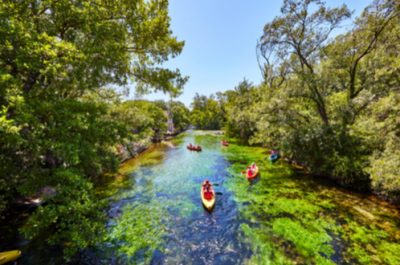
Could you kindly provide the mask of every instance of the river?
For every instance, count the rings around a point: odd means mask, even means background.
[[[227,148],[220,145],[221,136],[217,136],[214,132],[190,131],[181,135],[167,144],[157,144],[139,156],[123,164],[117,177],[105,176],[102,184],[97,191],[99,196],[109,201],[107,229],[107,237],[96,248],[83,252],[80,264],[273,264],[400,264],[400,214],[397,208],[370,195],[365,195],[338,188],[331,184],[318,181],[296,173],[282,161],[273,164],[267,160],[267,149],[243,146],[233,143]],[[215,184],[217,199],[214,210],[210,213],[202,207],[200,199],[200,185],[205,178]],[[32,260],[45,260],[40,249],[27,245],[22,264],[38,264]],[[260,176],[250,184],[241,173],[250,162],[256,162],[260,169]],[[188,143],[200,144],[203,152],[191,152],[185,148]]]

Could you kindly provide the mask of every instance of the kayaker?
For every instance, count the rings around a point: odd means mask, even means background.
[[[252,167],[249,166],[247,169],[247,175],[250,176],[254,173],[253,172]]]
[[[206,179],[203,185],[203,189],[207,192],[209,192],[211,187],[211,185],[209,181],[207,180]]]
[[[211,183],[207,180],[206,179],[203,185],[204,194],[204,198],[207,200],[211,200],[213,198],[213,194],[211,190]]]
[[[276,149],[272,149],[270,152],[271,155],[278,155],[279,153],[280,152]]]
[[[213,193],[210,191],[205,191],[204,194],[204,198],[207,200],[211,200],[213,197]]]

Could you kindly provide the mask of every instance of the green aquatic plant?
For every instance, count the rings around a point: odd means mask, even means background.
[[[378,246],[378,251],[380,254],[382,261],[387,264],[400,264],[400,255],[399,257],[400,249],[400,244],[397,243],[383,242]]]
[[[154,253],[158,252],[173,260],[179,259],[180,250],[172,250],[165,239],[167,234],[173,231],[180,233],[180,229],[174,227],[177,223],[189,221],[203,212],[200,201],[192,200],[198,194],[200,182],[204,176],[214,176],[216,165],[220,167],[221,155],[229,162],[225,164],[223,179],[216,188],[229,190],[221,196],[229,196],[234,201],[238,211],[240,243],[250,247],[252,254],[242,262],[250,265],[279,264],[316,264],[320,265],[341,263],[362,264],[399,264],[397,254],[400,246],[399,241],[397,214],[396,210],[372,200],[368,200],[357,194],[350,193],[318,182],[303,175],[296,175],[290,167],[282,160],[272,165],[267,159],[268,151],[264,148],[243,146],[230,139],[229,148],[221,147],[219,142],[222,137],[215,137],[212,132],[196,131],[178,137],[178,146],[173,149],[158,146],[129,162],[124,169],[129,189],[123,187],[123,182],[111,183],[111,187],[121,185],[122,191],[112,197],[114,201],[125,200],[130,202],[111,226],[108,241],[112,243],[126,262],[136,264],[151,262]],[[260,169],[260,175],[254,182],[249,182],[241,172],[252,162],[256,162]],[[197,142],[205,147],[202,153],[192,153],[187,151],[183,145],[188,142]],[[174,159],[170,159],[169,154],[174,154]],[[158,161],[155,157],[165,157]],[[189,166],[182,167],[182,162]],[[150,163],[153,159],[158,162]],[[137,235],[144,234],[143,238]]]
[[[246,223],[240,226],[246,237],[245,241],[252,246],[253,256],[249,259],[248,264],[291,264],[295,263],[308,264],[334,264],[333,256],[342,260],[352,263],[369,264],[373,263],[386,264],[398,264],[397,256],[393,254],[400,246],[395,240],[387,235],[396,233],[396,225],[388,210],[383,214],[383,208],[368,204],[368,208],[372,213],[354,205],[360,201],[355,195],[326,186],[304,176],[298,176],[282,161],[272,165],[265,158],[267,153],[266,149],[239,145],[231,140],[229,148],[224,150],[223,154],[231,163],[228,170],[230,177],[226,185],[233,194],[233,198],[237,203],[240,214]],[[252,183],[248,182],[241,172],[253,161],[260,167],[260,176]],[[375,222],[384,218],[387,227],[367,225],[371,217]]]
[[[307,214],[307,217],[312,217],[319,211],[320,211],[320,207],[313,205],[306,201],[301,199],[278,198],[273,202],[269,205],[274,206],[269,208],[268,212],[274,215],[278,215],[281,213],[285,213],[293,215],[300,214],[304,216],[305,219]]]
[[[305,257],[310,259],[318,264],[333,264],[333,262],[329,261],[329,257],[334,253],[332,246],[329,244],[332,239],[323,229],[315,229],[315,227],[304,225],[298,221],[287,218],[278,218],[273,221],[272,225],[272,229],[274,233],[282,237],[283,241],[288,241],[294,244],[296,251]]]
[[[350,246],[346,252],[346,256],[348,260],[358,260],[359,263],[364,264],[369,264],[373,263],[378,264],[399,264],[400,258],[398,255],[400,248],[400,244],[397,242],[389,242],[394,239],[385,231],[377,227],[373,222],[369,225],[362,225],[358,222],[351,220],[347,220],[347,224],[343,228],[345,237],[348,242],[350,242]]]
[[[182,196],[177,197],[179,198],[173,198],[175,199],[169,202],[168,203],[168,209],[173,213],[174,213],[175,218],[186,218],[190,217],[193,213],[203,209],[199,207],[200,205],[200,200],[198,204],[195,204],[191,201],[185,200],[187,199]]]
[[[252,257],[245,264],[252,265],[258,264],[271,265],[276,265],[293,264],[293,262],[288,258],[285,255],[279,248],[278,249],[272,240],[271,242],[270,229],[263,227],[254,228],[246,224],[242,224],[241,228],[243,232],[246,237],[246,242],[251,244],[253,253]],[[266,233],[267,230],[270,233]]]
[[[123,213],[117,220],[115,226],[113,226],[107,239],[113,243],[119,254],[125,257],[129,264],[148,264],[152,256],[152,253],[159,247],[166,229],[164,223],[167,217],[167,212],[161,204],[154,201],[152,204],[140,204],[138,203],[129,205],[123,209]]]

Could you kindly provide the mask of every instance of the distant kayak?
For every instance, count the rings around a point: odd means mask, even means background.
[[[199,146],[189,146],[188,144],[187,148],[188,150],[195,151],[202,151],[202,148]]]
[[[259,169],[257,165],[253,165],[255,166],[250,166],[251,170],[247,170],[246,172],[246,176],[248,180],[252,180],[252,179],[256,178],[259,172]]]
[[[273,153],[275,154],[271,154],[269,158],[270,161],[273,162],[277,161],[279,158],[280,157],[278,153]]]
[[[39,206],[43,205],[45,202],[43,198],[34,196],[29,196],[31,197],[24,197],[16,199],[13,203],[12,201],[12,206],[14,209],[23,210],[27,210],[32,209],[32,210]]]
[[[11,250],[13,251],[0,252],[0,265],[10,262],[14,261],[21,256],[21,251],[19,250]]]
[[[205,182],[204,181],[201,187],[201,192],[200,192],[202,203],[207,210],[211,210],[214,206],[216,201],[216,195],[214,190],[211,185],[209,192],[208,194],[203,187],[204,187]]]
[[[221,143],[221,145],[225,146],[229,146],[229,143],[226,141],[222,140]]]

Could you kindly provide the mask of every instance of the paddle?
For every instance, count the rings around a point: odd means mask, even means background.
[[[218,195],[223,195],[223,193],[221,192],[215,192],[217,196]]]

